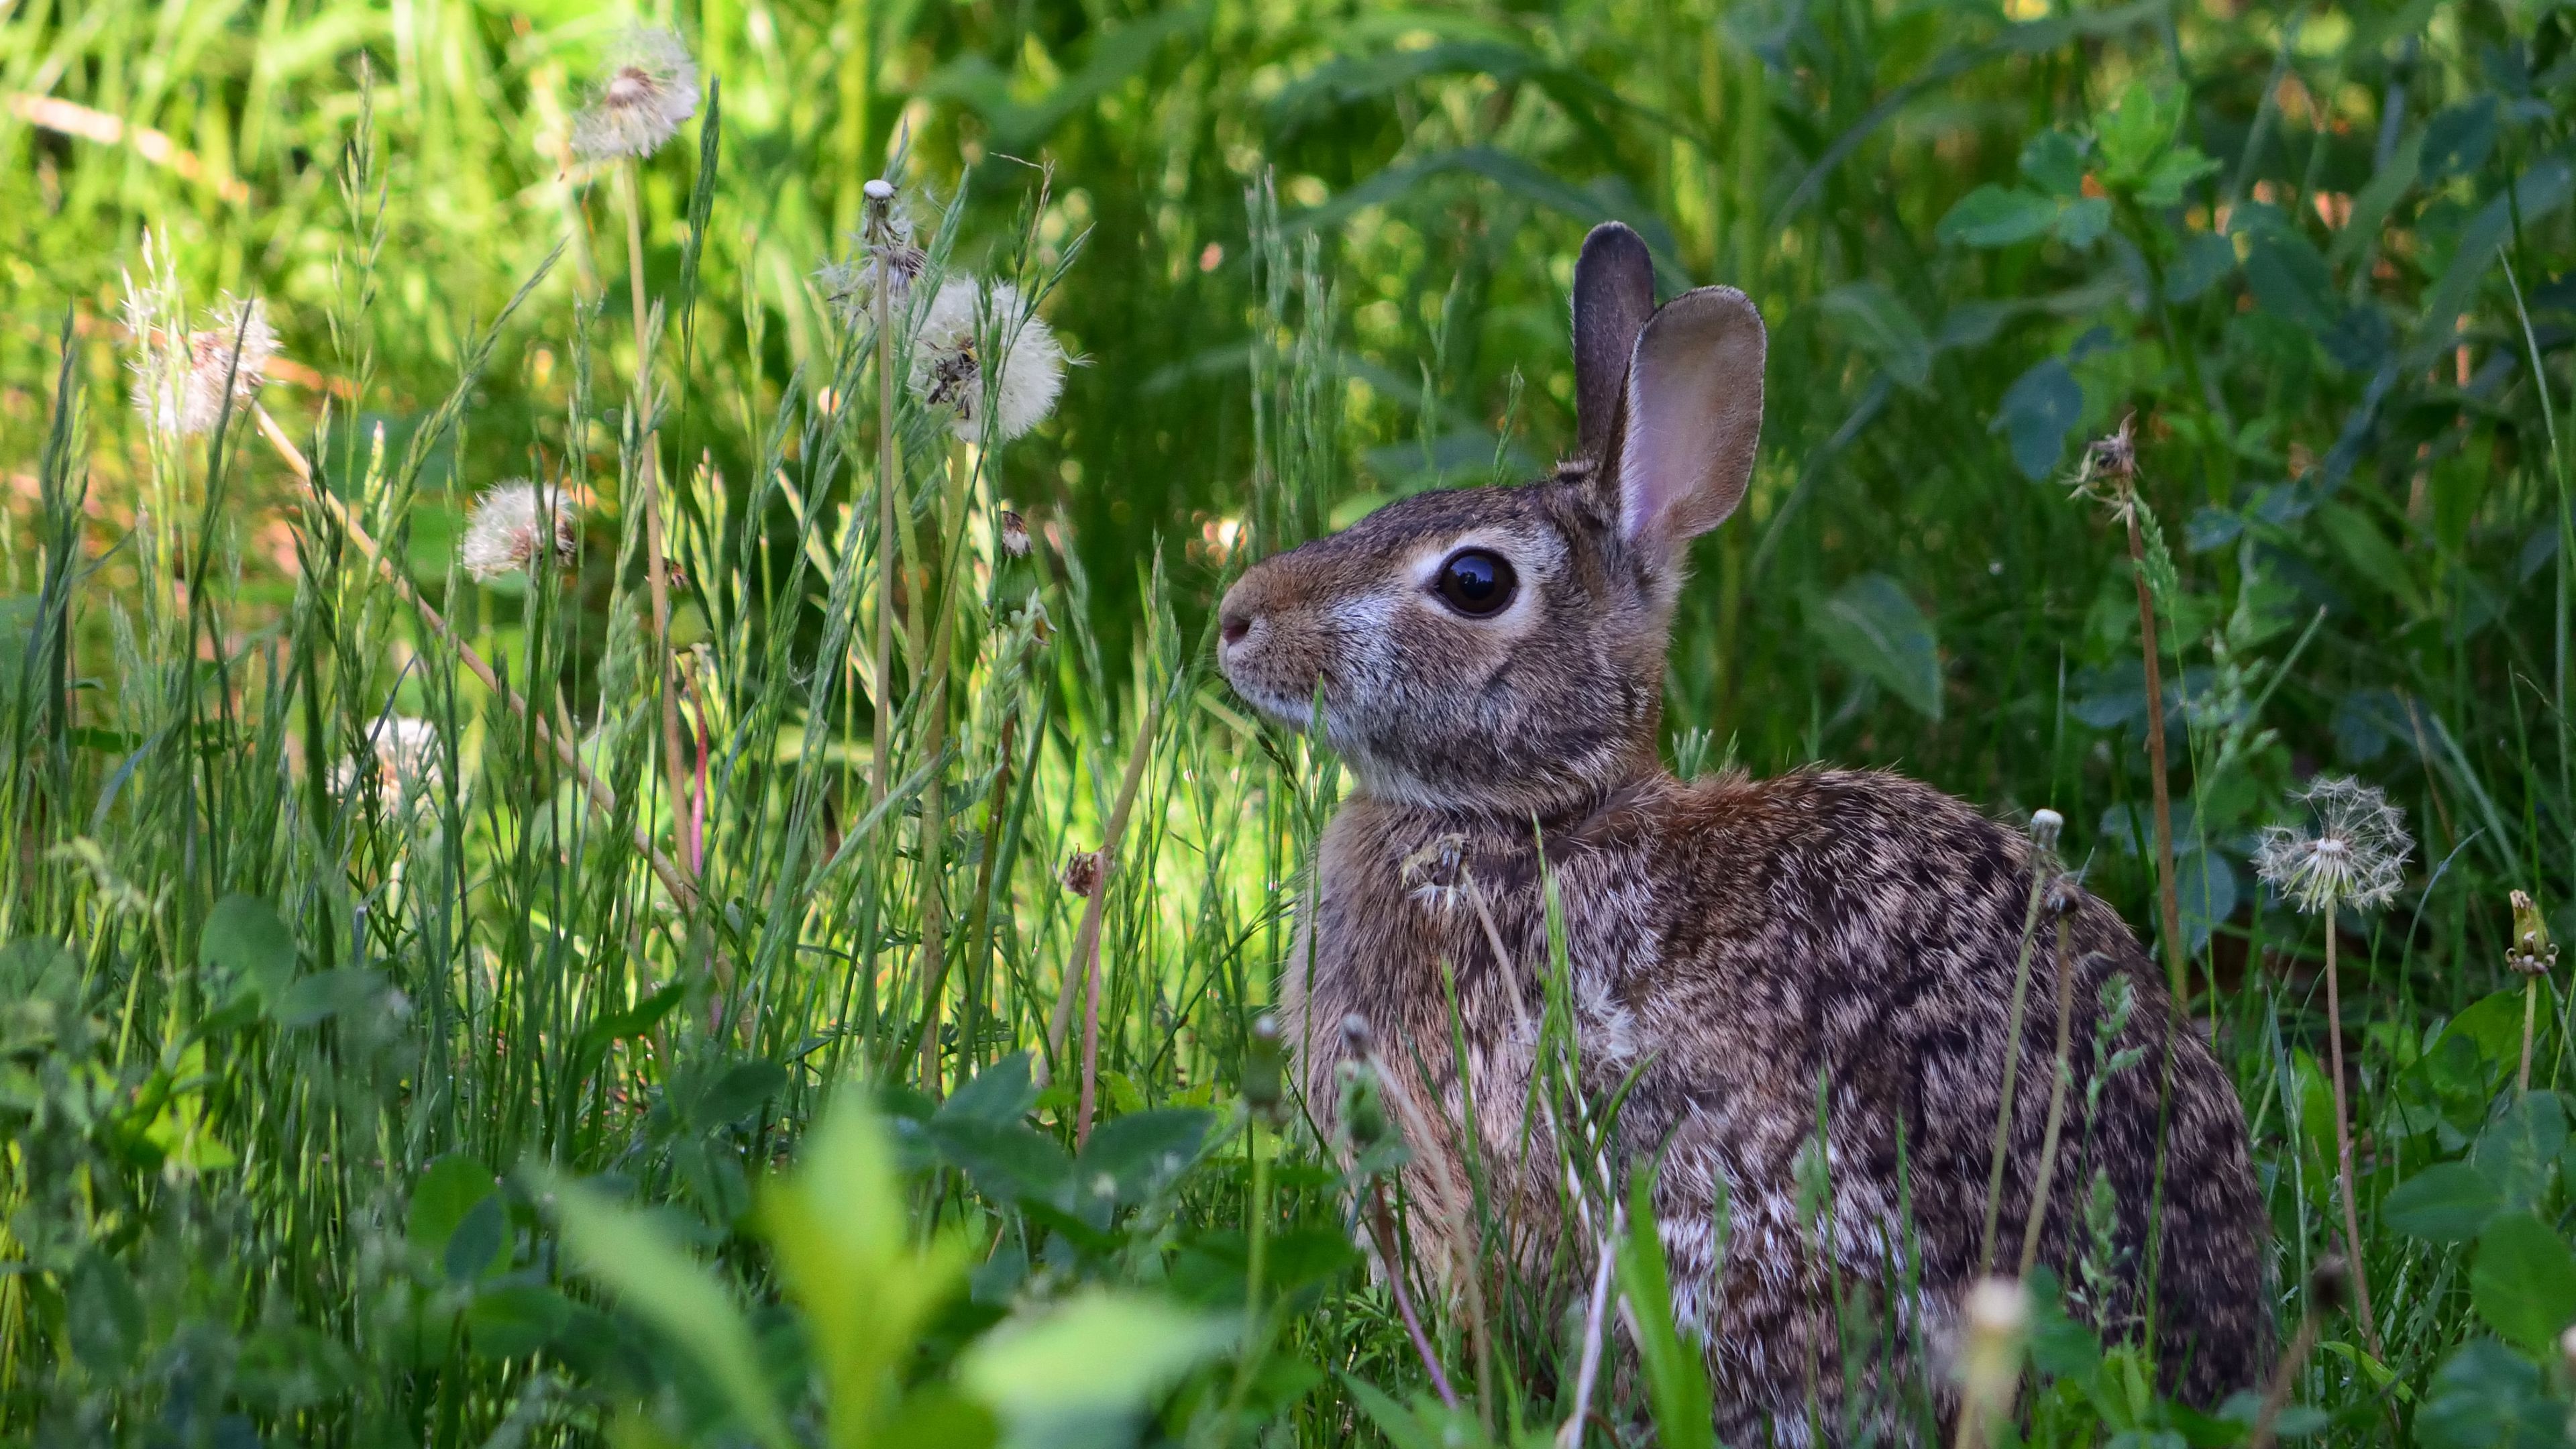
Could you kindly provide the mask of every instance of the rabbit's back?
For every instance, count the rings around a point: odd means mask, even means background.
[[[1546,858],[1560,893],[1584,1076],[1598,1098],[1635,1076],[1617,1119],[1624,1150],[1661,1156],[1657,1206],[1680,1315],[1704,1332],[1729,1437],[1768,1422],[1795,1437],[1888,1410],[1882,1364],[1945,1356],[1954,1308],[1979,1266],[2013,978],[2031,886],[2025,842],[1946,795],[1893,775],[1813,770],[1767,781],[1643,779],[1546,836]],[[2117,1332],[2145,1313],[2144,1265],[2157,1262],[2160,1355],[2189,1397],[2205,1402],[2252,1380],[2269,1345],[2259,1206],[2234,1091],[2204,1041],[2177,1023],[2160,977],[2114,911],[2085,895],[2069,917],[2073,1078],[2039,1257],[2086,1297],[2079,1307]],[[1309,973],[1291,967],[1291,1017],[1330,1022],[1353,1010],[1406,1047],[1395,1073],[1437,1135],[1461,1120],[1470,1091],[1489,1161],[1517,1167],[1523,1248],[1553,1240],[1558,1155],[1517,1113],[1534,1036],[1527,1024],[1548,942],[1529,827],[1464,827],[1454,818],[1362,800],[1346,808],[1328,837]],[[2053,1065],[2057,987],[2054,930],[2044,926],[2032,962],[1995,1259],[2014,1267],[2038,1176]],[[2095,1086],[2096,1025],[2112,977],[2126,977],[2135,1010],[2108,1048],[2136,1059]],[[2158,1250],[2150,1251],[2161,1074],[2170,1041],[2172,1085]],[[1461,1177],[1455,1138],[1442,1137],[1423,1172]],[[1449,1003],[1454,998],[1470,1067],[1458,1080]],[[1310,1090],[1329,1072],[1327,1051],[1306,1056]],[[2098,1175],[2109,1202],[2087,1221]],[[1495,970],[1496,938],[1517,969]]]

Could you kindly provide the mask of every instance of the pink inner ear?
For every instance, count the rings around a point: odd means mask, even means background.
[[[1758,312],[1740,290],[1709,286],[1679,296],[1658,311],[1639,336],[1629,365],[1625,430],[1618,459],[1624,531],[1631,541],[1674,548],[1721,523],[1739,505],[1749,480],[1760,432],[1766,333]]]

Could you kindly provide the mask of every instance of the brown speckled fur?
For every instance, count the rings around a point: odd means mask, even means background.
[[[1468,1092],[1517,1255],[1552,1249],[1561,1205],[1556,1151],[1520,1118],[1535,1042],[1521,1012],[1539,999],[1546,953],[1539,838],[1562,899],[1586,1095],[1603,1099],[1637,1074],[1616,1122],[1622,1152],[1663,1156],[1656,1205],[1681,1317],[1705,1335],[1722,1433],[1733,1443],[1843,1441],[1853,1425],[1894,1426],[1876,1365],[1844,1362],[1834,1296],[1920,1279],[1884,1306],[1939,1358],[1978,1256],[2015,958],[2030,889],[2027,842],[1954,799],[1894,774],[1816,769],[1762,782],[1731,775],[1684,783],[1662,769],[1654,749],[1669,620],[1686,538],[1732,509],[1727,495],[1670,535],[1635,525],[1647,480],[1619,477],[1619,432],[1586,421],[1609,455],[1526,486],[1422,494],[1249,571],[1225,600],[1224,670],[1244,697],[1280,721],[1302,725],[1318,697],[1327,734],[1360,783],[1324,837],[1307,940],[1283,972],[1283,1013],[1311,1110],[1329,1113],[1345,1015],[1368,1020],[1402,1091],[1444,1140],[1415,1147],[1454,1171]],[[2072,916],[2076,1078],[2040,1256],[2067,1278],[2081,1249],[2083,1201],[2098,1168],[2116,1194],[2123,1287],[2103,1310],[2116,1326],[2142,1314],[2162,1051],[2173,1051],[2156,1347],[2170,1383],[2204,1405],[2256,1379],[2271,1346],[2261,1221],[2240,1105],[2207,1044],[2177,1022],[2160,976],[2115,911],[2085,895]],[[2033,967],[1997,1256],[2013,1261],[2030,1206],[2046,1113],[2056,984],[2045,943]],[[1424,568],[1465,544],[1497,549],[1519,570],[1520,599],[1495,619],[1464,618],[1426,588]],[[2138,1006],[2123,1040],[2146,1058],[2108,1083],[2096,1120],[2082,1117],[2099,987],[2116,971],[2134,985]],[[1759,321],[1749,378],[1717,368],[1691,387],[1738,390],[1732,402],[1627,381],[1622,417],[1759,399]],[[1824,1116],[1827,1211],[1811,1225],[1798,1211],[1798,1165]],[[1730,292],[1686,325],[1741,328],[1752,310]],[[1464,1082],[1454,1052],[1443,963],[1454,972],[1466,1046]],[[1462,893],[1470,879],[1487,902],[1506,962]],[[1585,274],[1578,272],[1578,357],[1626,352],[1583,342]],[[1729,1231],[1722,1255],[1712,1229],[1722,1193]],[[1597,413],[1603,380],[1588,377],[1577,391]],[[1412,1231],[1436,1236],[1438,1214],[1415,1213]]]

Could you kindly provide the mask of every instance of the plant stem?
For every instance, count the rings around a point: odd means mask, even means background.
[[[2354,1305],[2373,1357],[2384,1359],[2373,1316],[2359,1231],[2354,1179],[2354,1157],[2347,1100],[2339,994],[2337,908],[2331,900],[2325,908],[2327,998],[2329,1022],[2330,1077],[2335,1121],[2339,1179],[2347,1251],[2355,1293]]]
[[[2259,1408],[2248,1449],[2269,1449],[2276,1441],[2275,1426],[2281,1410],[2286,1407],[2297,1378],[2314,1350],[2319,1334],[2316,1314],[2312,1308],[2303,1313],[2290,1345],[2278,1361]]]
[[[264,408],[254,406],[254,418],[262,434],[336,525],[374,566],[380,577],[411,605],[435,637],[454,650],[468,671],[524,719],[531,714],[527,701],[499,679],[487,662],[419,595],[340,500],[319,484],[306,457]],[[614,816],[617,800],[612,790],[581,763],[569,733],[555,731],[541,714],[530,720],[539,738],[553,745],[560,759],[604,814]],[[696,891],[651,840],[639,823],[634,830],[634,843],[676,902],[685,910],[695,906]]]
[[[2177,894],[2160,659],[2155,613],[2146,575],[2143,543],[2136,511],[2140,505],[2131,492],[2130,507],[2123,511],[2138,605],[2147,707],[2147,735],[2151,780],[2161,934],[2167,973],[2177,1018],[2187,1016],[2187,982]]]
[[[629,252],[632,317],[637,354],[635,391],[643,425],[637,469],[638,505],[643,513],[646,566],[660,712],[664,767],[675,838],[688,833],[683,813],[687,792],[688,765],[683,752],[669,637],[669,594],[657,476],[658,432],[650,428],[655,413],[647,309],[640,193],[640,162],[630,157],[619,170]],[[683,842],[684,859],[694,855]]]
[[[945,979],[947,910],[945,871],[946,824],[943,769],[938,763],[945,746],[949,711],[947,694],[960,583],[958,575],[964,537],[963,506],[974,466],[963,444],[951,449],[948,486],[942,495],[938,556],[944,563],[939,606],[928,659],[928,678],[923,700],[927,721],[922,753],[932,768],[920,798],[919,972],[922,983],[921,1077],[924,1090],[935,1100],[939,1094],[939,1037]]]
[[[1076,1129],[1077,1143],[1086,1142],[1095,1099],[1100,983],[1099,950],[1105,903],[1114,875],[1119,846],[1151,753],[1163,703],[1159,694],[1150,703],[1133,745],[1100,850],[1098,875],[1078,931],[1073,958],[1068,965],[1050,1021],[1047,1056],[1040,1069],[1063,1054],[1076,987],[1082,990],[1085,1001],[1081,1083]]]
[[[2526,977],[2525,1017],[2523,1025],[2520,1062],[2517,1077],[2517,1095],[2528,1095],[2535,1032],[2538,977]]]
[[[2037,922],[2053,863],[2035,850],[2031,861],[2032,883],[2017,957],[1987,1193],[1978,1274],[1991,1273],[1997,1239],[2023,1029],[2029,971],[2036,938]]]
[[[2057,979],[2057,1023],[2053,1078],[2039,1167],[2018,1264],[2017,1277],[2027,1283],[2037,1259],[2043,1228],[2051,1205],[2054,1175],[2061,1139],[2067,1093],[2070,1085],[2071,1022],[2074,996],[2073,963],[2069,958],[2069,914],[2060,912],[2055,923],[2055,967]]]
[[[873,713],[870,796],[871,809],[883,802],[891,785],[890,729],[894,710],[892,690],[892,628],[898,600],[900,558],[896,542],[897,481],[893,368],[893,328],[890,268],[881,254],[876,264],[876,368],[878,388],[877,539],[880,594],[873,635],[871,661],[876,696]]]
[[[1398,1240],[1382,1181],[1371,1182],[1373,1210],[1372,1223],[1374,1239],[1387,1273],[1387,1280],[1412,1343],[1445,1406],[1455,1412],[1460,1402],[1450,1385],[1416,1313],[1405,1280],[1403,1261],[1397,1249]]]

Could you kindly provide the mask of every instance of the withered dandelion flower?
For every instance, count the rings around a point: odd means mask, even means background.
[[[990,406],[994,442],[1007,442],[1028,432],[1052,410],[1061,390],[1066,357],[1051,329],[1010,283],[984,284],[961,276],[945,282],[922,314],[915,340],[910,380],[913,391],[927,407],[953,415],[955,435],[966,442],[983,441],[984,410]],[[998,346],[1003,354],[998,370],[989,368],[984,353],[988,346]]]
[[[528,569],[543,559],[569,563],[575,553],[575,524],[571,507],[561,489],[513,479],[483,493],[472,510],[459,550],[459,564],[475,579],[486,582],[510,573]]]
[[[661,28],[635,27],[621,35],[612,50],[609,71],[594,101],[575,119],[572,144],[578,155],[594,160],[648,156],[675,135],[680,125],[694,115],[698,101],[698,73],[693,59],[679,36]]]
[[[246,409],[257,397],[278,349],[278,339],[261,299],[227,299],[210,314],[207,326],[186,335],[184,352],[161,345],[144,329],[136,334],[147,343],[134,365],[133,405],[155,428],[185,437],[211,432],[223,415],[228,394],[235,411]]]

